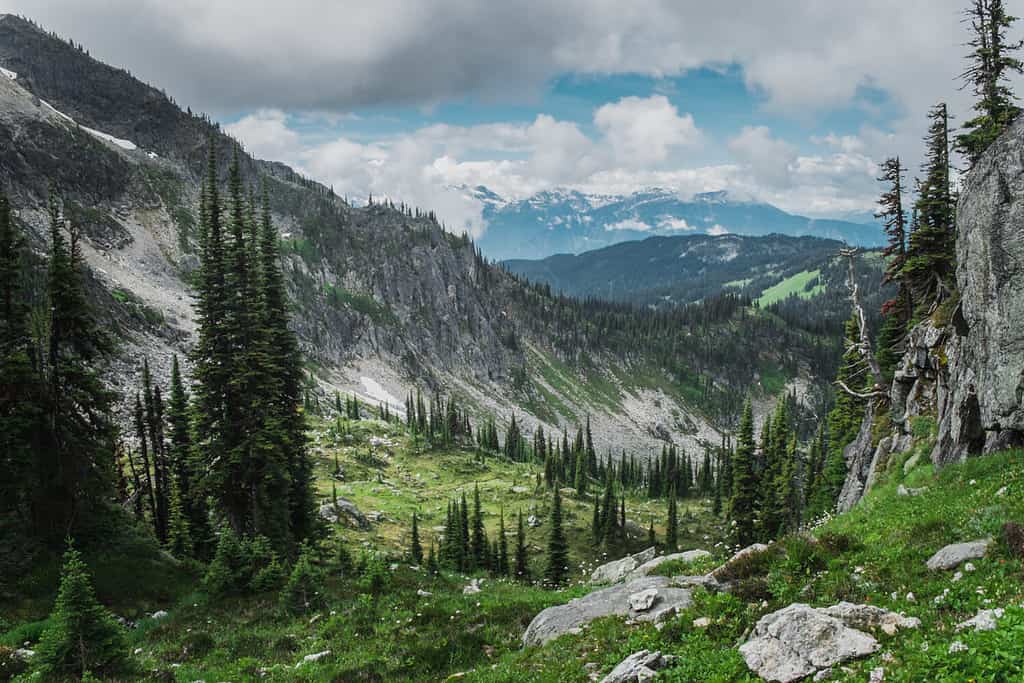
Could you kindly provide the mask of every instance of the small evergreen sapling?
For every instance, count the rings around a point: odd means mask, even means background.
[[[96,600],[88,570],[79,553],[70,544],[64,556],[58,595],[49,619],[49,626],[43,631],[33,664],[45,678],[81,677],[88,672],[111,672],[123,668],[127,662],[128,650],[124,632],[111,613]]]
[[[320,573],[313,563],[311,557],[312,553],[308,545],[303,545],[302,549],[282,592],[280,598],[282,608],[289,612],[296,613],[308,612],[321,608],[324,603]]]

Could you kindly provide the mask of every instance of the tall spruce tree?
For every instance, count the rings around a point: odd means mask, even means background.
[[[46,388],[44,427],[32,470],[35,476],[31,509],[35,529],[41,536],[54,540],[64,537],[91,513],[101,511],[114,497],[116,477],[114,462],[116,430],[110,415],[114,395],[99,378],[98,365],[112,350],[111,340],[97,325],[86,299],[82,276],[83,267],[77,227],[70,223],[67,239],[56,196],[50,196],[50,253],[47,288],[49,317],[43,376]]]
[[[926,138],[926,159],[922,169],[925,177],[918,181],[918,198],[915,204],[917,224],[909,237],[906,259],[900,274],[916,304],[928,308],[950,294],[952,283],[955,239],[954,202],[950,184],[950,166],[947,106],[940,102],[929,111],[930,126]]]
[[[903,271],[907,258],[907,217],[903,202],[903,182],[904,170],[898,156],[886,160],[881,166],[881,174],[877,180],[885,184],[875,216],[882,221],[888,236],[888,243],[882,255],[888,260],[882,284],[894,283],[897,289],[895,297],[884,304],[882,312],[885,317],[879,333],[876,355],[884,378],[891,381],[897,359],[901,354],[906,327],[913,315],[913,302],[910,290],[904,280]]]
[[[410,550],[410,558],[413,564],[418,566],[422,564],[423,560],[423,550],[419,535],[418,520],[418,515],[414,511],[412,519]]]
[[[0,479],[0,518],[9,515],[25,524],[29,522],[36,481],[34,464],[37,452],[46,445],[43,417],[45,413],[45,388],[38,374],[39,366],[28,324],[29,317],[28,294],[24,285],[27,279],[24,238],[16,226],[7,197],[0,191],[0,471],[5,473]]]
[[[195,553],[201,557],[206,556],[210,545],[211,533],[206,501],[200,486],[200,473],[195,466],[191,435],[189,398],[182,379],[178,358],[175,354],[172,359],[171,389],[167,412],[169,435],[168,456],[182,514],[186,523]]]
[[[514,575],[518,580],[525,581],[529,580],[529,574],[525,530],[522,512],[520,509],[518,513],[517,523],[516,542],[514,558]]]
[[[500,576],[508,576],[510,572],[508,545],[504,520],[503,507],[499,512],[498,543],[498,549],[497,566],[494,572]]]
[[[229,168],[227,212],[221,205],[216,150],[211,140],[207,174],[201,198],[203,249],[197,300],[199,336],[194,352],[196,458],[204,475],[202,485],[237,534],[266,536],[278,550],[294,551],[298,541],[316,532],[311,462],[306,451],[303,415],[300,408],[302,372],[294,334],[288,329],[287,301],[279,268],[277,242],[266,198],[260,221],[252,201],[246,201],[237,150]]]
[[[487,547],[479,489],[478,484],[474,483],[473,506],[471,525],[471,548],[472,564],[473,568],[482,568],[488,565],[486,554],[488,549]]]
[[[740,545],[745,546],[755,541],[757,537],[757,526],[756,521],[760,502],[758,484],[752,406],[749,397],[744,406],[738,430],[736,448],[731,459],[732,467],[733,490],[730,505],[730,518],[733,522],[736,539]]]
[[[666,548],[670,551],[675,551],[678,546],[678,519],[677,496],[675,485],[674,484],[669,487],[667,510],[666,540],[665,542]]]
[[[545,582],[549,587],[557,587],[564,583],[568,570],[568,547],[563,528],[561,493],[559,487],[554,488],[552,500],[552,505],[549,522],[549,534],[547,551],[547,562],[544,576]]]
[[[965,123],[963,131],[956,139],[957,148],[973,166],[988,147],[1021,112],[1009,84],[1011,76],[1024,72],[1024,63],[1012,55],[1022,49],[1022,40],[1010,41],[1006,34],[1016,19],[1006,12],[1003,0],[973,0],[964,13],[972,35],[968,45],[971,49],[968,67],[961,76],[965,88],[969,88],[976,97],[974,109],[977,115]]]

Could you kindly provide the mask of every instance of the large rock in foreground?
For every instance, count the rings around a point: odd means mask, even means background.
[[[797,603],[762,617],[756,625],[751,639],[739,648],[750,670],[769,682],[788,683],[797,681],[840,663],[872,654],[881,647],[873,636],[859,629],[876,627],[894,634],[899,628],[916,628],[920,621],[875,607],[843,603],[827,608],[816,608]]]
[[[692,605],[692,592],[687,589],[675,587],[672,580],[667,577],[647,577],[597,590],[581,598],[573,599],[567,604],[550,607],[542,611],[532,620],[523,637],[523,645],[541,645],[566,633],[578,633],[583,626],[598,618],[609,616],[623,616],[639,621],[659,622]],[[645,591],[655,590],[653,600]],[[631,599],[635,596],[632,604],[644,609],[636,610],[631,606]]]
[[[952,323],[956,334],[948,345],[949,380],[939,385],[940,433],[932,458],[938,465],[958,461],[971,454],[997,450],[1024,443],[1024,117],[1020,118],[992,144],[966,177],[957,210],[957,282],[961,297],[960,308]]]

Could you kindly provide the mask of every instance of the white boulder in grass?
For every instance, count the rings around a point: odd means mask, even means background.
[[[984,557],[993,539],[980,539],[974,541],[952,544],[946,546],[937,551],[927,562],[926,566],[931,570],[949,570],[957,568],[966,561]]]
[[[624,580],[638,567],[654,559],[656,552],[656,548],[652,547],[642,551],[604,564],[596,568],[591,574],[590,582],[595,584],[616,583]]]
[[[326,657],[330,656],[332,650],[327,650],[307,655],[303,657],[302,661],[296,664],[296,669],[306,663],[315,663]]]
[[[957,632],[969,629],[976,631],[992,631],[996,629],[998,620],[1004,616],[1005,612],[1003,608],[997,608],[993,609],[983,609],[978,611],[975,616],[955,626]]]

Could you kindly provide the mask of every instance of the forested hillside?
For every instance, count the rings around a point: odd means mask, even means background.
[[[197,324],[189,302],[200,244],[200,187],[211,145],[218,153],[217,179],[223,184],[231,158],[237,155],[242,191],[266,197],[280,237],[286,287],[295,301],[293,323],[312,375],[308,385],[315,395],[354,391],[365,400],[398,404],[408,388],[421,387],[456,394],[479,415],[521,412],[527,423],[552,429],[579,424],[590,414],[601,447],[641,449],[666,440],[692,447],[720,440],[720,431],[734,422],[748,386],[759,382],[766,400],[790,384],[810,388],[807,404],[824,401],[824,384],[835,368],[835,338],[789,328],[779,317],[754,310],[743,293],[664,313],[559,297],[546,288],[527,285],[486,261],[468,239],[448,233],[430,212],[386,202],[357,207],[280,164],[254,160],[205,117],[178,109],[167,96],[21,19],[9,15],[0,20],[0,57],[13,78],[1,78],[0,135],[10,142],[2,152],[5,183],[19,222],[42,250],[47,232],[46,204],[53,185],[67,215],[81,228],[83,257],[96,278],[103,309],[122,324],[122,343],[111,382],[130,392],[146,355],[159,378],[169,379],[171,352],[185,357]]]

